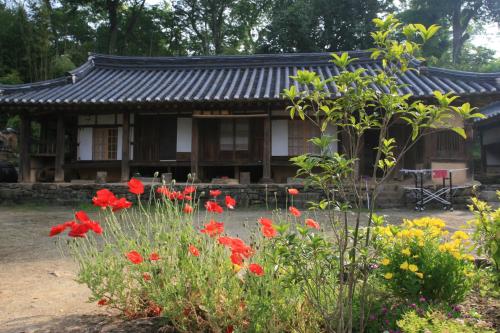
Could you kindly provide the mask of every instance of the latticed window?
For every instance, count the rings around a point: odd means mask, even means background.
[[[249,121],[246,119],[239,119],[235,120],[222,120],[220,124],[220,151],[230,151],[234,150],[239,151],[244,151],[248,150],[249,144]]]
[[[319,153],[319,148],[308,141],[312,138],[319,136],[319,129],[312,124],[312,123],[308,121],[294,120],[289,120],[288,125],[288,152],[289,156],[295,156],[307,153]]]
[[[93,160],[117,160],[118,135],[118,128],[94,128],[93,133]]]

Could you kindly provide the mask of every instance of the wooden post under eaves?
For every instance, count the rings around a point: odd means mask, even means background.
[[[191,174],[193,178],[194,182],[199,181],[199,164],[198,166],[199,160],[199,121],[196,117],[192,117],[192,131],[191,154]]]
[[[65,138],[64,119],[63,114],[59,113],[57,116],[56,139],[55,156],[55,167],[54,182],[64,182],[64,168],[63,170],[64,158]]]
[[[468,179],[474,180],[474,158],[473,154],[474,142],[474,138],[473,123],[466,121],[464,125],[464,129],[466,133],[465,145],[464,148],[464,156],[467,170],[466,174]]]
[[[263,120],[264,124],[263,128],[264,132],[263,145],[263,158],[262,162],[263,170],[263,175],[260,183],[272,183],[271,172],[271,122],[270,115]]]
[[[487,167],[486,154],[486,150],[483,143],[483,131],[481,130],[479,130],[479,138],[481,153],[480,151],[481,159],[481,175],[483,175],[483,176],[487,174]]]
[[[31,172],[30,157],[31,135],[31,119],[29,115],[25,114],[21,114],[20,118],[21,122],[20,127],[20,157],[19,174],[19,178],[20,182],[31,182],[31,178],[30,176]]]
[[[130,159],[130,112],[123,112],[122,136],[121,169],[121,180],[124,182],[128,181],[130,176],[130,167],[129,163]]]

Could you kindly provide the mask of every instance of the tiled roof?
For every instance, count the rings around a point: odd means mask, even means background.
[[[290,54],[235,56],[185,57],[131,57],[125,56],[91,55],[87,62],[64,77],[57,79],[29,84],[15,85],[0,85],[0,105],[93,104],[147,103],[213,101],[244,101],[254,100],[265,101],[280,100],[283,89],[297,83],[288,77],[296,74],[297,70],[306,69],[319,73],[325,79],[338,73],[339,69],[329,61],[331,57],[329,53],[313,53],[311,54]],[[452,92],[462,95],[496,93],[500,92],[500,73],[482,74],[427,67],[415,60],[413,64],[419,71],[410,71],[399,77],[399,82],[407,85],[400,90],[402,94],[411,93],[418,97],[430,96],[433,91]],[[368,53],[361,51],[352,51],[351,56],[360,58],[349,66],[349,70],[364,68],[367,74],[373,74],[382,67],[377,61],[370,59]],[[337,88],[331,84],[327,87],[333,97],[338,95]],[[388,91],[384,86],[376,88],[382,91]]]
[[[486,117],[482,119],[478,118],[474,121],[481,123],[493,119],[491,118],[500,117],[500,101],[497,102],[494,102],[480,109],[480,113],[481,113]]]

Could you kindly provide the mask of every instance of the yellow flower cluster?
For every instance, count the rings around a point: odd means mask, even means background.
[[[429,217],[424,217],[419,219],[409,220],[404,220],[402,227],[398,230],[397,228],[389,226],[380,226],[376,228],[376,234],[388,241],[396,239],[401,241],[414,239],[418,241],[419,246],[424,246],[426,238],[444,236],[448,234],[448,231],[444,230],[445,222],[441,219]]]
[[[464,259],[473,261],[474,257],[470,254],[466,253],[465,246],[470,244],[469,238],[468,234],[464,232],[459,230],[454,233],[451,237],[451,241],[443,243],[444,244],[439,245],[438,249],[442,252],[446,252],[451,254],[457,259]]]
[[[439,248],[440,251],[449,253],[459,260],[463,259],[470,260],[474,260],[473,256],[469,254],[465,246],[470,244],[469,235],[463,231],[457,231],[448,237],[449,232],[445,230],[446,224],[442,219],[430,217],[424,217],[411,220],[404,220],[400,227],[390,226],[378,226],[375,231],[377,235],[388,247],[392,248],[397,247],[402,255],[407,258],[399,267],[402,271],[406,271],[413,274],[420,279],[424,279],[424,273],[419,271],[419,267],[411,262],[412,259],[419,258],[418,254],[412,253],[413,250],[419,253],[418,249],[424,247],[430,241],[440,243]],[[387,272],[382,276],[388,280],[392,279],[398,272]],[[392,262],[390,258],[383,258],[380,263],[384,266],[389,266]],[[448,238],[448,242],[443,240]]]
[[[405,270],[407,270],[413,273],[415,273],[415,275],[421,279],[423,279],[423,274],[422,272],[418,272],[418,268],[417,265],[411,264],[410,264],[406,261],[400,265],[400,269]]]

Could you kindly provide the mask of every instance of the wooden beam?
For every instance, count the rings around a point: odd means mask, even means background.
[[[260,183],[272,183],[273,181],[271,177],[271,121],[269,116],[263,120],[264,137],[263,144],[263,176]]]
[[[268,114],[242,114],[232,115],[212,114],[207,115],[203,114],[193,114],[192,118],[201,118],[218,119],[222,118],[226,119],[243,118],[268,118]]]
[[[64,118],[62,113],[59,113],[57,117],[56,141],[55,154],[55,169],[54,182],[64,182],[64,171],[63,167],[64,163],[65,134],[64,123]]]
[[[130,176],[130,167],[129,163],[130,159],[130,112],[123,112],[122,136],[122,140],[121,173],[121,180],[124,182],[128,181]]]
[[[29,115],[25,114],[21,114],[20,118],[21,122],[20,127],[20,160],[19,171],[20,182],[31,182],[31,172],[30,157],[31,135],[31,119]]]
[[[192,131],[191,154],[191,174],[194,180],[195,181],[199,181],[199,120],[193,117],[192,122]]]

